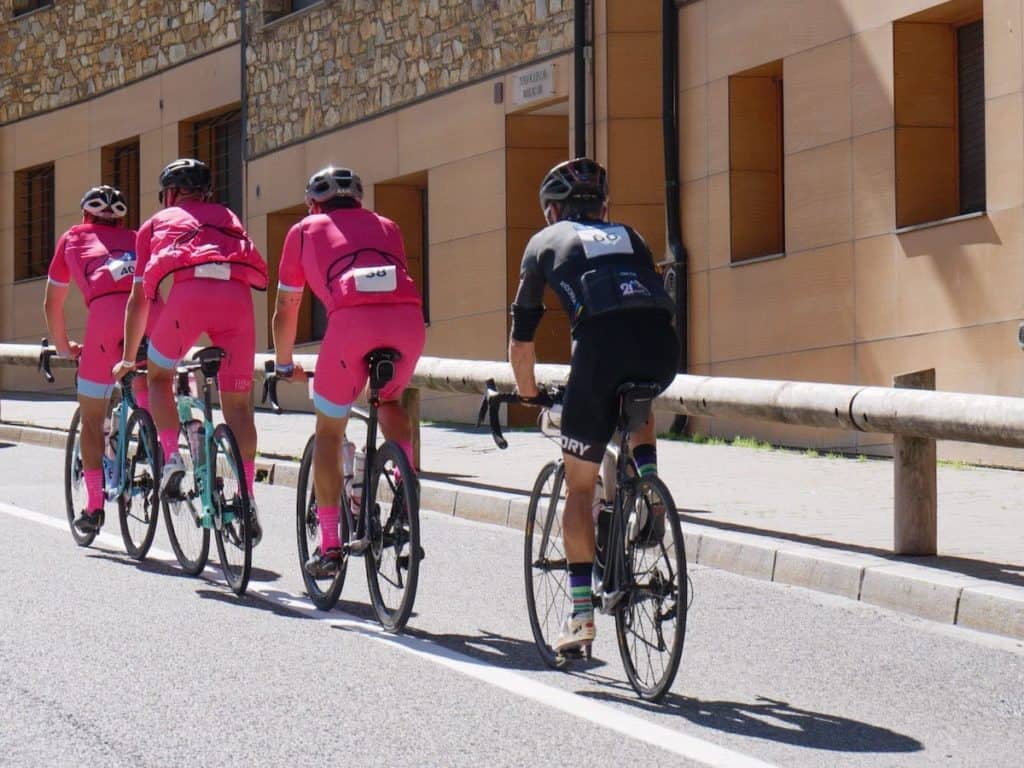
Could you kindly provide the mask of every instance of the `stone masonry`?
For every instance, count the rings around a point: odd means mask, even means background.
[[[59,0],[50,6],[18,18],[12,18],[12,0],[0,0],[0,61],[4,70],[0,82],[0,124],[40,112],[65,106],[141,78],[238,40],[240,24],[239,1],[181,0],[80,0],[71,3]]]
[[[573,40],[571,0],[328,0],[266,25],[262,20],[280,11],[280,0],[252,0],[249,4],[251,31],[247,59],[249,87],[249,136],[251,152],[259,155],[306,136],[344,125],[426,95],[478,79],[492,73],[570,48]]]

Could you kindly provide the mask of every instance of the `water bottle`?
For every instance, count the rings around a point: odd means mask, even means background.
[[[102,466],[104,477],[105,486],[112,489],[116,483],[115,473],[116,461],[116,446],[117,432],[112,427],[112,420],[107,416],[104,420],[103,432],[104,436],[104,449],[102,457]]]
[[[197,419],[191,419],[185,423],[185,427],[188,441],[189,449],[192,459],[192,466],[197,467],[201,465],[205,462],[205,436],[202,422]]]
[[[350,486],[350,506],[353,516],[358,516],[360,512],[362,499],[365,461],[366,455],[362,450],[355,450],[353,458],[353,474]]]
[[[354,462],[356,450],[355,444],[343,437],[341,452],[342,469],[343,479],[343,492],[346,498],[350,497],[351,492],[350,489],[354,473]]]

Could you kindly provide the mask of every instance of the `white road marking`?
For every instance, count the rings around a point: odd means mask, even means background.
[[[263,590],[251,584],[246,594],[330,625],[357,630],[369,638],[457,672],[468,677],[587,721],[598,726],[713,768],[774,768],[772,764],[713,743],[667,728],[611,706],[537,681],[518,673],[454,651],[431,641],[404,635],[387,635],[376,622],[365,621],[339,611],[323,613],[304,597]],[[19,519],[67,532],[67,520],[1,502],[0,512]],[[177,561],[172,553],[152,548],[148,558],[177,566]],[[119,536],[101,532],[96,539],[99,543],[120,549],[124,544]],[[209,565],[203,575],[219,580],[220,570]]]

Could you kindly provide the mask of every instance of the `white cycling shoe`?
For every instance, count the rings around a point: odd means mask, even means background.
[[[180,489],[180,485],[186,471],[186,467],[179,453],[175,453],[166,459],[162,471],[160,485],[160,497],[174,496],[178,495]]]
[[[585,614],[578,616],[570,615],[566,620],[560,633],[552,648],[557,654],[591,645],[596,637],[596,631],[593,614]]]

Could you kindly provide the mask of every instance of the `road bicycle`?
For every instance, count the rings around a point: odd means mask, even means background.
[[[339,538],[342,543],[343,558],[336,576],[318,581],[306,572],[305,565],[320,543],[320,530],[312,472],[315,436],[310,436],[303,453],[297,483],[296,521],[298,557],[307,592],[317,608],[327,611],[335,606],[343,588],[349,557],[363,556],[372,606],[378,619],[386,631],[397,633],[404,628],[412,612],[418,581],[420,562],[424,556],[420,541],[419,508],[419,482],[399,443],[387,440],[377,447],[378,417],[381,389],[392,380],[400,353],[393,349],[379,348],[370,352],[365,359],[369,367],[369,390],[365,455],[362,472],[362,496],[359,510],[352,521],[347,490],[343,488],[339,506]],[[274,373],[274,363],[267,361],[263,401],[269,400],[275,412],[282,412],[277,397],[277,384],[283,378]]]
[[[118,390],[120,394],[109,413],[110,431],[104,438],[104,501],[117,501],[120,528],[126,552],[133,558],[140,560],[145,558],[153,542],[159,518],[158,489],[161,465],[156,428],[149,413],[137,405],[132,389],[132,380],[145,371],[132,371],[121,380]],[[66,511],[72,536],[79,546],[89,547],[99,532],[82,533],[74,525],[75,518],[88,505],[80,446],[81,414],[77,407],[69,425],[65,452],[64,477]],[[38,367],[48,382],[54,383],[50,360],[57,353],[43,338]]]
[[[688,605],[688,584],[683,536],[675,504],[667,487],[658,477],[640,478],[628,444],[629,433],[646,423],[659,387],[651,382],[626,383],[618,388],[619,412],[617,439],[606,449],[596,490],[595,503],[597,529],[592,598],[596,609],[615,618],[617,645],[631,687],[645,700],[658,701],[669,691],[678,670],[684,643]],[[538,474],[531,493],[525,527],[524,568],[528,613],[536,647],[547,666],[561,670],[574,658],[591,658],[589,645],[571,653],[557,654],[552,646],[572,605],[568,582],[568,563],[562,541],[562,516],[565,500],[565,471],[562,458],[547,463]],[[509,446],[501,431],[499,408],[502,403],[523,403],[517,394],[499,392],[491,379],[483,399],[477,424],[489,413],[492,436],[501,450]],[[560,437],[560,406],[565,388],[555,388],[547,391],[554,407],[542,410],[540,423],[543,434],[557,441]]]
[[[180,448],[187,470],[176,490],[164,494],[163,505],[170,543],[180,565],[187,574],[196,575],[203,571],[208,559],[211,529],[214,533],[221,567],[231,590],[240,596],[245,593],[251,575],[253,541],[251,501],[245,479],[243,461],[235,438],[228,424],[213,424],[211,387],[225,354],[223,349],[212,346],[197,351],[190,361],[177,365],[175,394],[184,445]],[[202,394],[200,398],[193,382],[196,370],[203,375]],[[192,418],[195,411],[201,411],[202,419]]]

